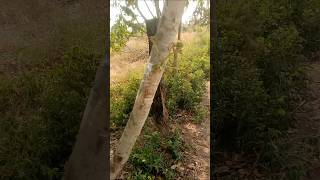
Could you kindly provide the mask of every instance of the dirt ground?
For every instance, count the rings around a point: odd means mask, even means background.
[[[210,112],[209,114],[210,106],[210,84],[209,80],[206,84],[206,92],[203,98],[202,103],[205,108],[207,113],[201,123],[194,123],[190,120],[180,121],[183,123],[177,125],[182,131],[182,136],[185,144],[191,145],[185,149],[183,153],[183,161],[181,165],[177,169],[181,176],[177,179],[204,180],[210,180]]]

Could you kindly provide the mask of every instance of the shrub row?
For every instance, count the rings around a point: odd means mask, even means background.
[[[236,152],[257,153],[261,154],[260,160],[269,168],[276,167],[280,169],[295,170],[301,168],[299,163],[294,164],[289,169],[286,163],[280,163],[287,149],[281,148],[278,142],[285,136],[286,130],[294,124],[292,111],[303,96],[306,87],[305,60],[320,49],[319,44],[317,44],[319,32],[315,31],[319,26],[320,17],[314,13],[320,9],[319,1],[294,1],[276,0],[250,1],[240,0],[236,2],[219,1],[217,5],[218,32],[217,47],[217,60],[213,62],[214,69],[213,73],[215,89],[217,93],[217,100],[214,106],[217,120],[215,124],[216,136],[219,142],[218,147],[223,147],[226,151]],[[301,170],[299,172],[296,177],[302,176]]]

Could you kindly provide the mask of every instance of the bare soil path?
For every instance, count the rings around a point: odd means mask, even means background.
[[[204,108],[206,108],[206,113],[204,119],[199,123],[194,123],[188,120],[181,124],[177,125],[182,131],[182,137],[184,142],[187,146],[183,152],[182,165],[178,166],[177,171],[181,174],[179,179],[200,180],[210,180],[210,112],[209,114],[210,106],[210,80],[206,84],[206,92],[203,97],[202,102]]]

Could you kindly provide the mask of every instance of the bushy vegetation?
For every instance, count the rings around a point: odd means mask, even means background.
[[[111,98],[110,102],[111,106],[110,114],[111,123],[112,127],[120,126],[124,126],[126,123],[130,113],[132,110],[138,90],[141,80],[143,75],[142,74],[135,71],[131,71],[128,75],[128,77],[127,81],[116,83],[118,84],[112,84],[111,89]]]
[[[167,105],[170,112],[173,113],[180,109],[190,110],[195,112],[198,107],[204,92],[205,92],[205,83],[209,78],[210,71],[209,54],[209,34],[202,32],[198,39],[184,45],[183,50],[181,56],[177,61],[178,63],[177,72],[174,71],[173,61],[172,57],[169,61],[168,66],[168,71],[164,75],[164,80],[165,84],[168,89],[168,96]]]
[[[64,164],[71,152],[89,93],[95,74],[98,62],[102,57],[91,53],[79,48],[74,48],[63,57],[62,63],[50,69],[43,71],[35,71],[27,72],[13,79],[7,80],[2,80],[0,88],[3,93],[1,103],[6,107],[1,109],[2,119],[0,123],[1,131],[1,174],[2,178],[27,179],[58,179],[62,177]]]
[[[87,100],[94,78],[98,64],[104,58],[106,50],[105,46],[106,32],[104,8],[102,3],[98,8],[91,5],[99,3],[97,2],[80,1],[73,10],[78,13],[78,18],[66,11],[72,6],[74,2],[68,2],[63,5],[56,2],[44,2],[32,1],[31,5],[22,3],[17,0],[6,4],[5,7],[20,7],[14,13],[12,24],[16,28],[14,32],[18,40],[12,51],[5,52],[20,66],[24,68],[10,76],[0,76],[0,137],[0,179],[28,179],[32,180],[55,179],[61,179],[64,172],[64,165],[71,152]],[[21,26],[23,17],[28,20],[28,25]],[[32,38],[24,34],[33,34]],[[88,9],[95,9],[94,13]]]
[[[131,179],[154,179],[157,177],[163,177],[166,179],[174,179],[175,173],[171,168],[175,161],[179,159],[182,146],[182,141],[180,133],[176,130],[175,132],[165,137],[161,137],[160,133],[156,131],[152,133],[148,132],[144,134],[143,142],[143,147],[137,146],[136,147],[131,155],[129,160],[130,164],[134,167],[133,172],[131,175]]]
[[[319,3],[312,1],[305,2],[299,1],[244,1],[240,0],[236,2],[219,1],[217,7],[218,31],[217,50],[217,59],[214,63],[214,81],[218,98],[215,105],[215,112],[217,119],[215,127],[219,144],[217,146],[229,151],[234,152],[257,153],[261,155],[259,160],[269,169],[277,170],[287,170],[289,175],[298,167],[299,171],[292,179],[302,177],[301,161],[291,164],[289,169],[288,163],[281,163],[282,158],[289,162],[288,156],[284,155],[290,151],[282,146],[280,140],[285,137],[287,129],[294,124],[292,112],[303,96],[306,85],[305,64],[305,59],[319,50],[319,44],[313,43],[319,34],[316,30],[311,32],[306,30],[314,30],[320,27],[317,23],[320,19],[317,15],[310,15],[320,8]],[[308,37],[313,35],[315,39]],[[308,20],[305,19],[308,13]],[[309,24],[310,19],[313,23]]]

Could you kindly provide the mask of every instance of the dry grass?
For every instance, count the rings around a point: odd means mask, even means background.
[[[119,83],[127,80],[129,71],[134,71],[142,74],[144,69],[144,66],[148,60],[148,41],[146,36],[143,37],[133,37],[127,42],[126,47],[124,47],[122,51],[118,53],[111,54],[110,67],[110,71],[111,83]],[[196,37],[197,33],[198,32],[183,32],[181,36],[181,40],[185,43],[189,43],[190,42]]]
[[[143,73],[144,65],[148,58],[148,46],[147,37],[132,37],[127,43],[126,47],[119,53],[111,54],[110,65],[110,77],[112,83],[116,83],[121,82],[126,80],[128,75],[129,71],[133,70],[137,72]]]

